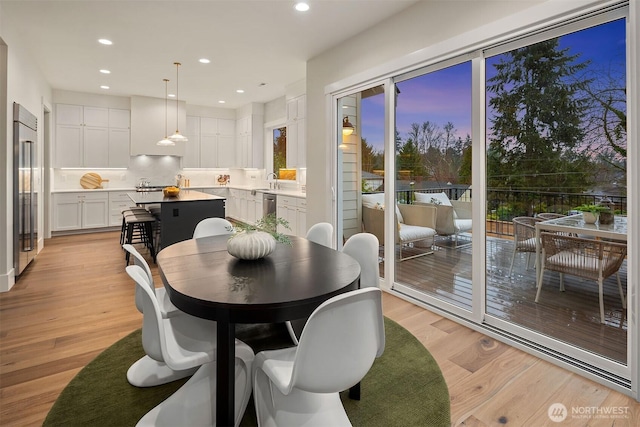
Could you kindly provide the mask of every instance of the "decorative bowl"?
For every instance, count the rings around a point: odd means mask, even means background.
[[[276,240],[272,235],[266,232],[250,230],[252,231],[243,231],[232,236],[227,242],[227,250],[229,254],[239,259],[246,260],[254,260],[262,258],[268,255],[274,251],[276,247]]]
[[[166,187],[163,189],[163,193],[165,197],[175,197],[179,195],[180,190],[178,187],[174,187],[170,186],[168,187]]]

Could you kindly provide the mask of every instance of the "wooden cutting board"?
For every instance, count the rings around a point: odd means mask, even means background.
[[[102,188],[102,183],[103,181],[100,175],[96,173],[86,173],[81,177],[80,181],[80,185],[85,189],[93,189]]]

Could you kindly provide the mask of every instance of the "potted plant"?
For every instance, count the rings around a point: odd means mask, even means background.
[[[288,221],[278,217],[274,214],[268,214],[254,224],[247,224],[241,223],[234,227],[234,233],[227,242],[227,250],[233,256],[240,259],[249,260],[253,260],[262,258],[272,253],[276,246],[276,243],[291,244],[290,238],[286,235],[278,232],[278,225],[290,230]]]
[[[601,205],[591,204],[584,204],[574,208],[574,209],[583,213],[583,218],[586,223],[595,223],[598,219],[600,213],[609,209],[606,207]]]

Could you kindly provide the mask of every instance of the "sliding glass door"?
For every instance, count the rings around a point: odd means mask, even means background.
[[[341,97],[337,100],[338,144],[338,197],[339,205],[338,225],[339,239],[343,242],[354,234],[365,231],[375,234],[381,243],[380,256],[380,275],[384,278],[384,216],[382,210],[384,206],[385,168],[385,94],[383,85],[376,85]],[[370,217],[363,210],[363,202],[366,206],[366,199],[373,197],[380,197],[380,203],[375,207],[380,209],[377,222],[375,226],[366,221]]]
[[[544,355],[554,357],[622,388],[629,388],[635,361],[630,359],[638,335],[627,306],[627,295],[634,295],[634,284],[629,279],[637,267],[627,257],[627,213],[633,206],[626,201],[634,185],[627,176],[627,86],[627,9],[623,7],[587,16],[455,56],[407,70],[331,96],[335,115],[337,165],[336,184],[337,227],[339,243],[362,231],[377,235],[380,245],[380,271],[386,287],[427,306]],[[585,224],[583,211],[593,205],[606,205],[610,218],[602,214],[597,224]]]
[[[626,130],[626,20],[614,14],[576,23],[486,51],[486,175],[487,251],[486,306],[487,321],[588,363],[602,366],[621,375],[626,371],[629,327],[625,299],[630,287],[627,278],[626,240],[627,189],[626,158],[627,147]],[[609,225],[605,215],[593,226],[585,225],[580,209],[597,204],[611,205],[616,224]],[[568,223],[557,219],[574,215],[577,228],[549,238],[547,246],[539,234],[550,227],[545,221]],[[591,231],[615,228],[615,234],[604,241]],[[598,268],[608,262],[612,266],[604,265],[604,276],[599,284]],[[614,254],[623,250],[615,264]]]
[[[472,311],[472,213],[471,158],[472,147],[471,128],[472,109],[471,92],[472,74],[470,60],[453,60],[419,70],[396,78],[395,141],[395,197],[400,215],[398,219],[398,240],[395,257],[395,288],[428,301],[434,300],[451,310]]]

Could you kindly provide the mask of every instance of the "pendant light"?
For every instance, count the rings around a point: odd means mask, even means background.
[[[168,135],[167,128],[167,112],[168,106],[167,108],[168,92],[168,85],[169,79],[162,79],[165,83],[165,128],[164,139],[161,140],[157,142],[157,145],[162,146],[173,146],[176,144],[175,143],[167,138],[167,133]]]
[[[174,65],[176,65],[176,129],[175,133],[168,139],[174,142],[188,142],[188,138],[180,134],[178,126],[179,114],[179,103],[178,80],[178,69],[181,64],[178,62],[174,62]]]

